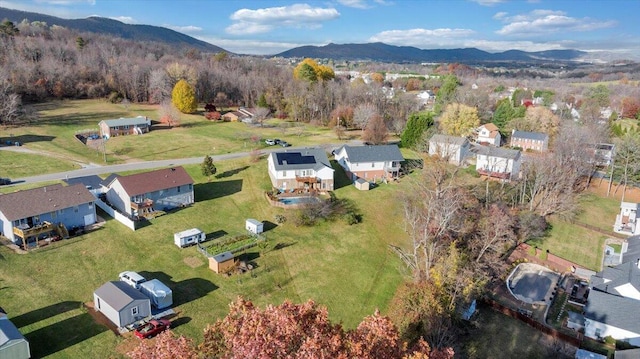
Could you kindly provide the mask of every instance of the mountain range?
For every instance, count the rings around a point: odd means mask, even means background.
[[[498,53],[491,53],[474,48],[452,49],[423,49],[407,46],[395,46],[382,43],[347,44],[330,44],[323,46],[302,46],[285,51],[274,56],[289,58],[327,58],[337,60],[356,61],[360,60],[401,63],[444,62],[448,63],[455,62],[471,64],[489,62],[524,62],[575,61],[585,56],[586,52],[575,50],[556,50],[533,52],[528,52],[517,50],[511,50]],[[230,53],[222,48],[170,29],[159,26],[128,24],[113,19],[98,17],[91,17],[83,19],[65,19],[53,16],[30,12],[19,11],[0,7],[0,19],[9,20],[17,24],[26,19],[30,22],[38,21],[47,23],[48,26],[56,25],[83,32],[90,32],[114,36],[137,41],[152,41],[164,43],[172,46],[189,47],[212,53],[224,51]]]

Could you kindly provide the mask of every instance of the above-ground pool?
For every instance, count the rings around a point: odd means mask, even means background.
[[[278,201],[286,205],[314,203],[319,201],[320,200],[316,197],[312,196],[303,196],[299,197],[287,197],[279,198],[279,200]]]

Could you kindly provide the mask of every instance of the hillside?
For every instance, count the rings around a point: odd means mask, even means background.
[[[37,13],[14,10],[0,7],[0,19],[7,19],[17,24],[26,19],[30,22],[38,21],[43,22],[50,26],[56,25],[81,32],[89,32],[120,37],[126,39],[138,41],[151,41],[165,43],[174,46],[189,47],[208,52],[216,52],[227,51],[219,47],[167,28],[148,25],[136,25],[123,23],[119,21],[111,19],[99,17],[91,17],[83,19],[65,19]]]
[[[513,50],[497,53],[491,53],[474,48],[454,49],[431,49],[425,50],[407,46],[395,46],[382,43],[352,44],[331,44],[323,46],[305,46],[294,48],[278,54],[274,56],[289,58],[301,58],[305,57],[318,58],[331,58],[337,60],[365,60],[385,62],[404,62],[408,63],[431,62],[451,62],[470,63],[493,62],[510,62],[572,61],[577,60],[587,53],[576,50],[558,50],[535,52],[529,52]]]

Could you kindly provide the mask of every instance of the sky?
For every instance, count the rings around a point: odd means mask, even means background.
[[[210,43],[233,53],[263,55],[273,55],[297,46],[379,42],[400,46],[412,46],[422,49],[476,48],[490,52],[510,50],[539,51],[557,49],[571,49],[612,52],[640,57],[640,26],[638,22],[640,0],[355,0],[295,1],[261,0],[248,1],[224,0],[0,0],[0,7],[41,13],[71,19],[98,16],[115,19],[126,23],[152,25],[166,27]]]

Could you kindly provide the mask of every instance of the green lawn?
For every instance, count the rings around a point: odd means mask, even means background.
[[[581,222],[606,230],[611,231],[613,230],[613,225],[620,210],[620,201],[613,198],[605,198],[592,194],[586,194],[581,197],[580,206],[581,210],[576,219]]]
[[[0,154],[0,177],[21,178],[40,174],[61,172],[79,169],[81,166],[69,160],[50,156],[45,156],[37,154],[26,153],[3,150]]]
[[[405,186],[406,182],[381,186],[369,192],[360,192],[349,186],[336,190],[337,197],[356,200],[364,222],[350,227],[343,221],[324,223],[312,228],[300,228],[293,225],[293,212],[269,206],[263,194],[270,186],[264,159],[256,164],[241,160],[216,163],[220,177],[208,182],[199,172],[199,166],[185,167],[195,180],[196,205],[153,219],[151,225],[134,232],[108,217],[104,228],[74,239],[68,240],[21,255],[15,254],[4,247],[0,248],[0,303],[30,342],[34,357],[71,358],[116,356],[116,347],[128,347],[135,338],[123,339],[108,331],[105,327],[95,323],[80,303],[92,302],[92,292],[107,280],[116,280],[120,270],[135,270],[150,278],[158,278],[173,289],[178,316],[174,320],[176,332],[200,340],[204,326],[227,314],[229,302],[241,294],[260,305],[281,303],[285,299],[302,302],[312,298],[329,309],[330,319],[351,329],[378,307],[384,312],[397,287],[403,280],[403,264],[387,247],[388,243],[399,244],[407,242],[398,217],[400,210],[393,200],[397,190]],[[273,222],[275,214],[284,214],[288,221],[266,232],[268,243],[267,249],[255,247],[246,252],[258,264],[253,275],[220,276],[209,270],[205,258],[193,247],[181,249],[173,244],[173,233],[196,226],[207,233],[222,231],[232,234],[243,233],[245,218],[253,218]],[[385,210],[380,210],[380,203],[385,203]]]

